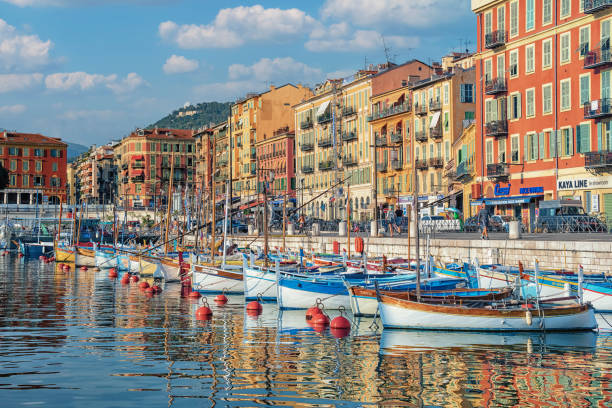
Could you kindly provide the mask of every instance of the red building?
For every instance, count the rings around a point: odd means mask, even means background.
[[[257,176],[258,184],[258,192],[262,192],[262,183],[266,181],[270,182],[270,174],[274,173],[274,179],[269,186],[269,193],[278,195],[287,193],[289,197],[295,197],[296,182],[295,181],[295,131],[286,126],[273,131],[272,137],[267,137],[257,142],[256,155],[258,162],[257,168],[259,169]]]
[[[610,96],[610,71],[612,61],[609,49],[612,0],[472,0],[472,8],[477,16],[477,35],[476,90],[477,100],[476,169],[477,177],[472,187],[472,204],[486,203],[499,212],[522,217],[524,223],[534,226],[539,201],[546,199],[569,198],[581,199],[586,212],[604,212],[612,216],[612,182],[608,173],[612,168],[612,137],[609,132],[612,107]]]
[[[20,133],[4,131],[0,134],[0,161],[3,167],[9,171],[9,182],[7,187],[0,196],[1,202],[5,204],[35,204],[38,196],[39,204],[47,201],[52,204],[58,204],[66,201],[67,145],[58,138],[47,137],[39,134]]]

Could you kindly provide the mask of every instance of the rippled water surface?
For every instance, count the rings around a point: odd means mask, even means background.
[[[303,311],[279,313],[274,304],[265,304],[263,314],[256,318],[246,315],[241,297],[232,297],[225,307],[212,306],[215,315],[209,323],[195,321],[196,303],[181,296],[180,285],[167,285],[161,295],[148,299],[135,285],[124,286],[107,278],[106,272],[54,270],[54,265],[8,257],[0,260],[0,407],[31,405],[66,407],[251,406],[281,405],[296,406],[363,406],[368,404],[390,406],[612,406],[612,338],[607,333],[557,334],[543,336],[385,331],[371,327],[372,319],[360,320],[349,336],[338,340],[329,330],[318,334],[306,324]]]

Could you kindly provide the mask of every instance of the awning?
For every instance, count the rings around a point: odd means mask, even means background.
[[[456,196],[463,192],[464,191],[456,191],[452,193],[439,199],[429,203],[427,203],[426,207],[433,206],[439,204],[446,203],[444,202],[449,202],[451,198]]]
[[[317,116],[322,115],[327,109],[330,103],[330,101],[329,100],[320,105],[320,106],[317,111]]]
[[[144,158],[144,156],[142,155],[134,155],[130,158],[133,160],[143,160]]]
[[[533,198],[540,198],[544,195],[532,195],[528,196],[515,196],[509,197],[489,198],[474,200],[471,203],[472,206],[481,205],[484,201],[485,205],[508,205],[529,203]]]
[[[435,112],[433,116],[431,121],[430,128],[434,128],[437,124],[439,120],[440,114],[439,110],[438,112]]]

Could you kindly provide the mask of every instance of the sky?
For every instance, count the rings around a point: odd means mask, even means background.
[[[475,48],[475,19],[468,0],[313,0],[309,1],[113,0],[0,0],[0,129],[38,133],[85,145],[101,144],[124,137],[136,128],[147,126],[187,103],[234,100],[250,92],[257,92],[289,82],[312,86],[327,79],[347,76],[369,64],[391,61],[401,63],[414,58],[429,63],[452,51]]]

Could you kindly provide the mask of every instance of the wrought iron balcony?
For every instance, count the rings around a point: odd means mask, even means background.
[[[455,180],[459,181],[463,181],[467,180],[471,177],[472,171],[472,166],[468,166],[468,162],[466,161],[462,161],[457,167],[455,176]]]
[[[303,174],[309,174],[314,172],[314,168],[312,166],[304,165],[303,165],[301,169]]]
[[[375,143],[377,147],[386,146],[387,144],[387,140],[386,133],[385,135],[377,136],[375,138]]]
[[[333,143],[331,137],[329,138],[322,138],[318,140],[318,146],[321,148],[326,148],[332,146]]]
[[[305,129],[312,128],[313,126],[313,121],[310,119],[306,119],[308,120],[305,120],[300,123],[300,127],[302,130]]]
[[[433,157],[429,159],[429,166],[435,168],[439,168],[443,167],[443,161],[441,157]]]
[[[487,164],[487,177],[491,179],[507,178],[509,174],[509,169],[507,163],[497,163],[493,164]]]
[[[441,110],[441,101],[438,99],[431,99],[429,102],[429,107],[430,111],[434,111]]]
[[[418,115],[425,115],[428,113],[427,106],[428,105],[417,105],[416,104],[414,113]]]
[[[358,163],[356,158],[351,156],[344,156],[342,159],[342,163],[344,167],[348,167],[357,165]]]
[[[429,129],[429,134],[430,138],[435,140],[437,139],[441,139],[443,135],[443,131],[441,122],[437,122],[439,124],[434,127]]]
[[[424,130],[420,131],[416,131],[415,134],[415,140],[418,142],[425,142],[428,140],[428,136],[426,131]]]
[[[585,14],[593,14],[602,10],[608,7],[612,6],[612,0],[582,0],[583,10]]]
[[[323,114],[318,116],[317,119],[317,123],[321,124],[329,122],[332,120],[332,116],[331,113],[325,113]]]
[[[604,66],[612,63],[612,54],[609,48],[598,48],[587,52],[584,59],[584,69],[592,69]]]
[[[381,173],[387,172],[388,167],[388,163],[386,162],[380,162],[382,163],[377,163],[376,168],[377,168],[377,172],[383,172]]]
[[[300,144],[300,148],[302,152],[309,152],[313,150],[314,150],[314,143],[310,141],[306,141],[308,142],[303,142]]]
[[[145,181],[145,177],[141,175],[142,176],[139,176],[131,177],[131,181],[135,183],[143,183]]]
[[[612,167],[612,151],[604,150],[600,150],[602,151],[590,152],[585,153],[585,168],[590,169],[600,169],[608,167]]]
[[[425,170],[428,168],[428,164],[427,160],[423,160],[418,160],[415,162],[415,166],[417,170]]]
[[[352,132],[346,132],[342,133],[342,141],[347,142],[354,141],[352,140],[357,140],[357,136],[356,132],[350,131]]]
[[[402,160],[396,159],[395,160],[391,160],[391,168],[394,170],[402,170],[403,166],[403,164]]]
[[[506,92],[507,90],[506,80],[505,77],[498,77],[485,81],[485,94],[490,95]]]
[[[368,114],[367,120],[370,121],[376,120],[411,111],[412,105],[411,101],[407,101],[403,103],[395,105],[376,111],[369,115]]]
[[[603,99],[595,100],[588,102],[584,104],[584,119],[597,119],[612,116],[612,98],[605,98]]]
[[[403,143],[403,136],[401,132],[394,132],[396,133],[391,133],[390,136],[391,143]]]
[[[497,30],[492,32],[485,35],[485,48],[491,49],[499,47],[504,45],[506,41],[506,32],[504,31]]]
[[[505,118],[500,120],[490,121],[485,124],[485,130],[486,136],[499,137],[506,137],[508,133],[508,122]]]
[[[319,162],[319,170],[323,171],[327,171],[331,170],[335,168],[335,165],[333,161],[331,160],[324,160]]]
[[[217,160],[217,165],[221,167],[223,167],[227,165],[228,163],[228,159],[226,158],[222,158]]]
[[[357,113],[355,108],[352,106],[344,106],[342,110],[342,115],[345,116],[351,116],[356,114]]]

